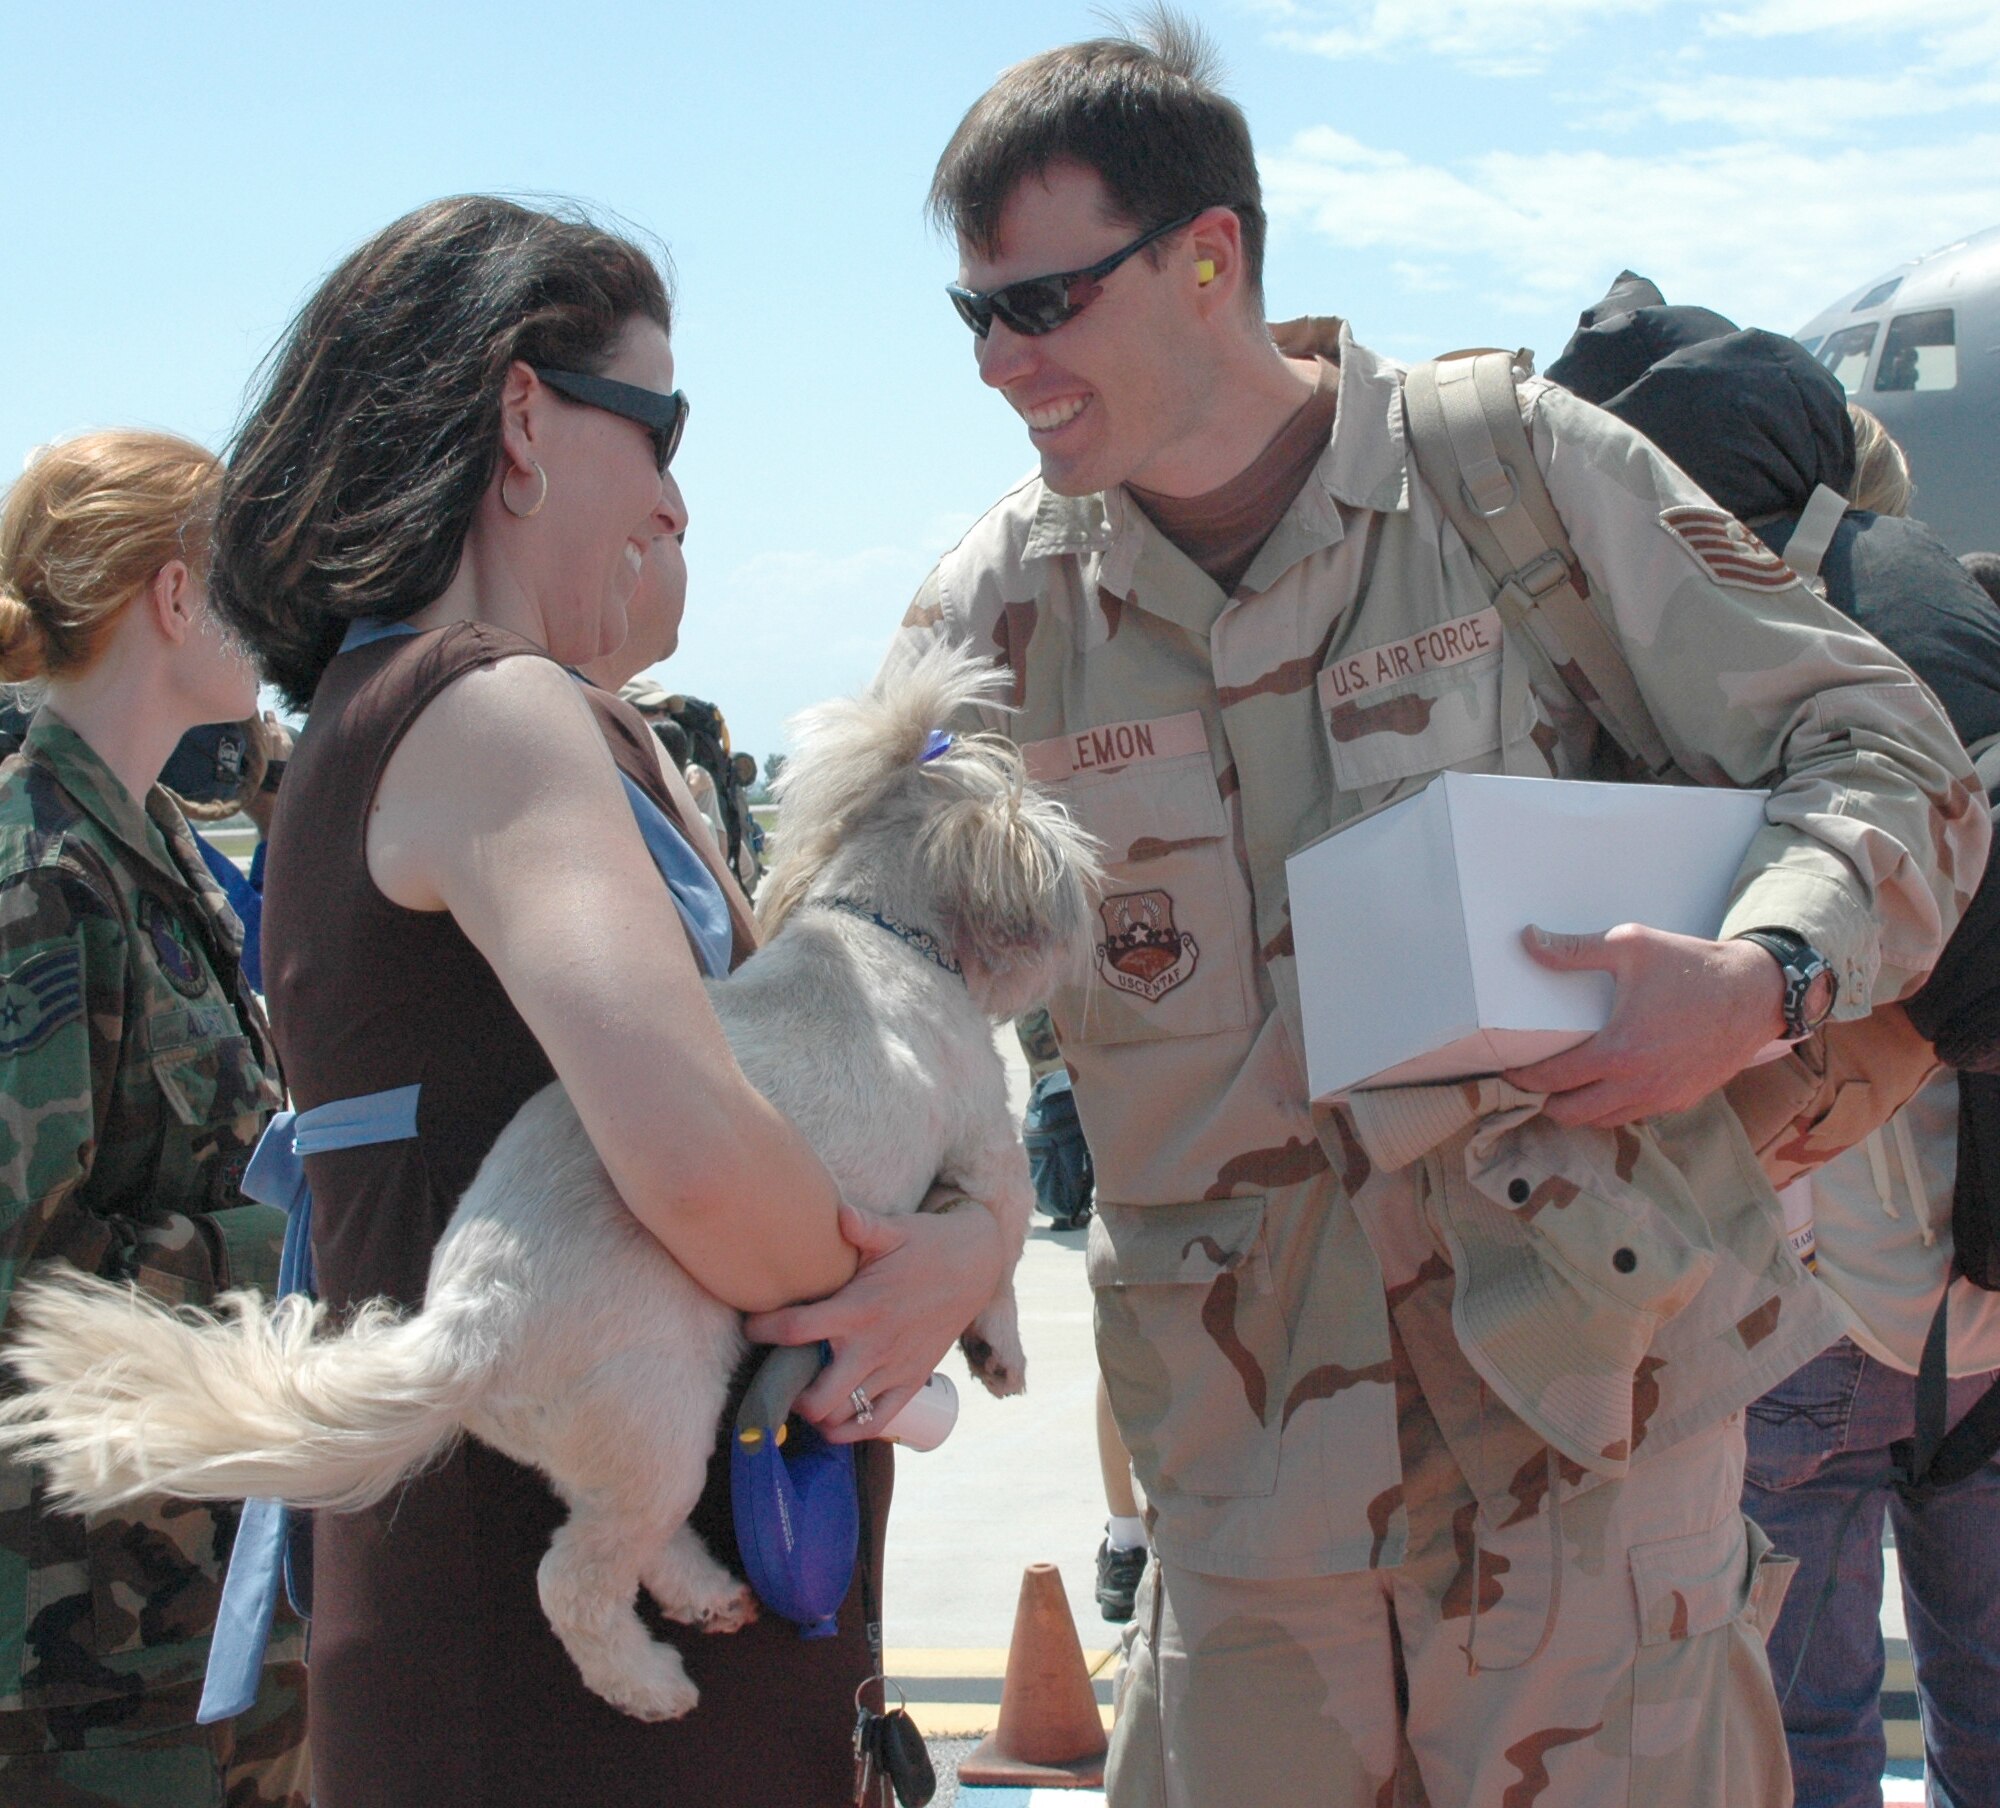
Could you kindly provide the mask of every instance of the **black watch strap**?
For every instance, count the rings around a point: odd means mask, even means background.
[[[1778,963],[1785,983],[1782,1004],[1785,1038],[1795,1042],[1813,1033],[1830,1015],[1837,992],[1837,980],[1828,961],[1811,943],[1794,931],[1775,926],[1741,932],[1736,938],[1755,943],[1769,952]],[[1813,986],[1824,976],[1830,980],[1824,1007],[1811,1012],[1807,1006]]]

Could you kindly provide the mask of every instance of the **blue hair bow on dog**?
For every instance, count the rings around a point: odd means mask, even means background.
[[[826,1345],[774,1347],[762,1361],[738,1410],[731,1450],[731,1497],[736,1536],[747,1579],[759,1602],[800,1627],[803,1638],[831,1637],[837,1629],[836,1614],[849,1591],[857,1561],[860,1531],[860,1508],[851,1446],[831,1444],[791,1411],[795,1401],[828,1358]]]

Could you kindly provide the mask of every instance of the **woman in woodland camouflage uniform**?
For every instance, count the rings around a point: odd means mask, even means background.
[[[14,1286],[30,1264],[57,1258],[177,1302],[206,1303],[227,1286],[273,1286],[284,1216],[244,1200],[237,1186],[249,1151],[283,1093],[265,1022],[239,971],[241,932],[158,776],[184,732],[200,724],[249,716],[257,700],[254,667],[208,606],[206,577],[218,464],[203,448],[159,432],[101,432],[43,449],[8,493],[0,522],[0,680],[46,682],[46,696],[19,752],[0,766],[0,1338]],[[40,1805],[228,1803],[234,1808],[305,1808],[311,1796],[300,1628],[281,1620],[255,1706],[233,1722],[205,1728],[194,1723],[235,1509],[167,1503],[80,1517],[53,1508],[34,1469],[0,1461],[0,1800]]]

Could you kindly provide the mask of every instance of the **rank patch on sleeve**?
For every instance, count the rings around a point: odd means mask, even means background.
[[[1760,591],[1779,591],[1799,582],[1795,573],[1739,521],[1720,508],[1678,504],[1660,512],[1661,525],[1712,581],[1736,588]]]
[[[81,950],[72,945],[54,948],[33,957],[0,978],[0,1056],[18,1056],[35,1050],[59,1029],[82,1017]]]

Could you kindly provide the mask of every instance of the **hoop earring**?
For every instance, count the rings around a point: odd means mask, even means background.
[[[516,509],[508,498],[505,479],[503,479],[501,494],[503,505],[509,513],[519,519],[529,519],[536,515],[547,500],[549,492],[549,480],[545,470],[537,461],[531,461],[540,480],[541,488],[535,504],[526,511]]]

